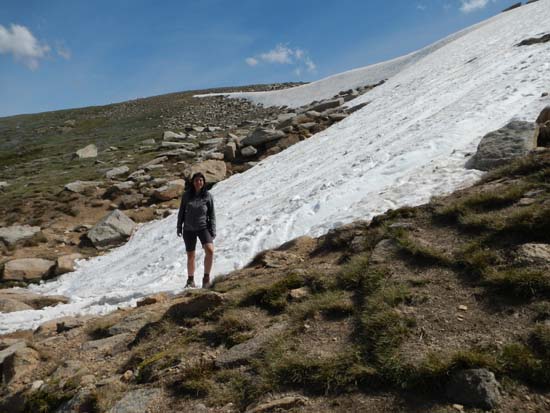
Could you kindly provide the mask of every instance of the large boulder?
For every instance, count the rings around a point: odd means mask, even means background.
[[[471,369],[469,370],[463,370],[455,372],[451,377],[446,389],[447,396],[453,401],[468,406],[477,407],[489,410],[496,408],[501,400],[499,385],[493,373],[486,369]]]
[[[4,271],[3,280],[20,281],[26,281],[37,280],[50,275],[55,267],[55,262],[49,260],[37,258],[24,258],[20,259],[15,259],[7,262],[4,267]]]
[[[535,124],[530,122],[518,121],[512,121],[502,128],[489,133],[482,138],[478,146],[477,151],[474,156],[467,161],[466,168],[487,171],[496,168],[513,160],[514,159],[525,155],[536,147]]]
[[[93,144],[92,144],[87,145],[87,146],[76,151],[75,156],[79,158],[80,159],[93,158],[97,157],[98,153],[97,147]]]
[[[521,245],[517,247],[516,256],[516,261],[521,264],[530,265],[539,265],[546,266],[550,267],[550,244],[536,243],[527,243]]]
[[[278,140],[286,136],[284,131],[265,128],[257,128],[252,132],[244,139],[242,140],[241,144],[244,146],[252,145],[253,146],[259,145]]]
[[[136,226],[135,222],[128,217],[117,208],[103,218],[96,224],[92,228],[87,234],[87,238],[91,241],[94,246],[99,249],[120,244],[130,237]]]
[[[14,226],[0,228],[0,241],[4,242],[7,246],[15,246],[18,242],[26,240],[31,239],[37,235],[41,232],[41,228],[27,225],[12,225]]]
[[[184,175],[186,179],[190,179],[195,173],[200,172],[204,175],[208,184],[213,184],[221,181],[225,178],[227,174],[227,170],[225,162],[216,160],[208,160],[195,164],[194,164],[189,167],[184,171]]]
[[[64,188],[69,191],[72,192],[78,193],[82,193],[86,192],[90,190],[95,190],[98,186],[102,184],[102,182],[94,181],[82,181],[78,180],[73,182],[66,184]]]
[[[168,201],[180,197],[183,192],[185,188],[185,180],[179,179],[181,180],[174,180],[169,182],[165,185],[158,188],[154,191],[152,196],[157,200],[162,201]]]

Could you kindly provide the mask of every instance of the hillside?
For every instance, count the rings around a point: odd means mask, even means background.
[[[123,309],[102,317],[69,317],[45,324],[34,332],[13,333],[2,338],[3,347],[26,339],[14,357],[11,371],[3,362],[3,411],[157,412],[180,411],[229,412],[299,411],[304,412],[434,412],[478,411],[495,406],[497,412],[546,411],[550,408],[550,326],[550,282],[548,278],[550,259],[550,151],[544,149],[486,176],[479,184],[419,207],[395,209],[370,221],[340,227],[319,238],[302,237],[260,254],[245,268],[218,279],[212,289],[186,291],[177,295],[161,294],[142,300],[135,309]],[[498,382],[486,380],[477,393],[460,379],[462,372],[479,368],[494,373]]]

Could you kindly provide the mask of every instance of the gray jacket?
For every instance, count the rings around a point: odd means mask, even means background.
[[[202,193],[194,194],[189,191],[185,191],[182,197],[178,215],[177,228],[177,232],[181,233],[183,224],[183,230],[188,231],[199,231],[204,229],[208,229],[213,238],[216,236],[216,224],[213,198],[210,192],[206,191]]]

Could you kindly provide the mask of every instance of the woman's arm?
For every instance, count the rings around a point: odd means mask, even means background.
[[[213,198],[211,194],[209,194],[209,198],[207,204],[207,215],[208,229],[214,239],[216,236],[216,222],[214,204]]]
[[[177,228],[177,235],[180,236],[182,232],[182,226],[184,222],[185,218],[185,214],[187,199],[187,195],[186,197],[187,192],[184,192],[182,196],[178,213]]]

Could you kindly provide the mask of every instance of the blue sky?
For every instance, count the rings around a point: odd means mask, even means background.
[[[178,91],[285,81],[312,81],[337,73],[392,58],[418,49],[456,31],[494,15],[514,2],[505,0],[188,0],[173,1],[131,0],[16,0],[0,0],[0,116],[103,104]]]

